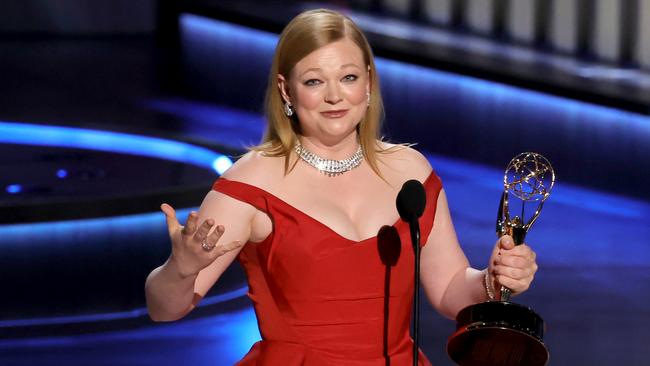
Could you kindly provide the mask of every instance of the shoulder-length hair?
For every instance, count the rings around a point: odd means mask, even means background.
[[[306,11],[296,16],[284,29],[279,38],[272,64],[266,92],[265,107],[265,114],[267,121],[267,127],[261,144],[251,148],[271,156],[285,156],[285,173],[289,173],[291,151],[297,139],[298,123],[296,117],[288,117],[284,112],[284,103],[277,84],[279,74],[287,77],[298,62],[313,51],[344,38],[352,40],[361,50],[370,77],[370,102],[365,115],[357,127],[358,138],[365,158],[373,170],[381,176],[377,164],[377,154],[381,149],[377,143],[380,136],[383,113],[383,105],[372,51],[364,34],[350,18],[338,12],[324,9]]]

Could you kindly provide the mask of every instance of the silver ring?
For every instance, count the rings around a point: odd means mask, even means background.
[[[210,251],[215,247],[215,245],[211,245],[207,242],[207,238],[206,238],[202,241],[201,246],[204,250],[209,252]]]

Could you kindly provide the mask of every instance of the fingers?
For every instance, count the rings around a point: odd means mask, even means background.
[[[193,235],[195,232],[197,228],[198,218],[198,214],[194,211],[192,211],[188,216],[188,218],[185,225],[182,230],[182,234],[188,236]]]
[[[496,264],[501,264],[506,266],[515,267],[525,267],[530,266],[536,262],[536,253],[529,247],[523,244],[509,250],[500,250],[497,254],[495,261]]]
[[[523,244],[510,250],[500,250],[494,259],[492,264],[496,266],[500,266],[514,268],[521,268],[519,269],[529,268],[533,269],[533,273],[537,269],[536,260],[536,253],[529,247]]]
[[[201,243],[207,238],[208,234],[214,225],[215,224],[213,219],[208,218],[200,225],[196,231],[193,236],[193,240],[197,242],[201,242]]]
[[[515,246],[513,241],[510,236],[505,235],[497,241],[488,270],[499,285],[505,286],[511,289],[513,293],[519,293],[528,289],[538,268],[536,261],[536,254],[530,247],[525,244]]]
[[[214,231],[207,236],[201,241],[202,245],[204,245],[210,248],[214,248],[218,241],[225,231],[225,228],[221,225],[217,225],[217,226]],[[207,219],[206,222],[207,224]],[[198,232],[197,235],[199,234]]]
[[[199,227],[192,238],[192,239],[199,244],[204,251],[211,253],[212,260],[219,257],[230,251],[235,250],[243,246],[244,243],[238,240],[225,244],[217,246],[218,242],[221,238],[225,231],[224,225],[216,225],[216,227],[213,219],[206,219]]]
[[[495,265],[500,265],[508,267],[519,268],[526,268],[537,264],[535,262],[534,254],[516,255],[509,253],[507,255],[505,254],[499,257],[495,261]]]
[[[498,244],[499,248],[509,250],[509,249],[513,249],[515,246],[514,241],[510,235],[504,235],[502,236],[501,236],[498,242]]]
[[[513,267],[501,265],[495,265],[492,270],[493,275],[500,275],[511,278],[517,280],[533,277],[537,270],[537,266],[534,262],[530,265],[527,265],[519,267]]]
[[[505,276],[500,275],[496,275],[495,278],[498,283],[503,286],[509,288],[512,292],[514,294],[520,293],[526,291],[530,286],[532,279],[515,279]]]
[[[217,246],[217,243],[225,231],[225,229],[222,225],[218,225],[212,233],[205,238],[202,242],[203,249],[209,252],[212,252],[213,260],[227,253],[240,248],[245,244],[239,240],[236,240],[229,243]]]
[[[525,244],[515,246],[511,236],[505,235],[498,239],[494,249],[493,254],[500,256],[519,256],[527,258],[534,261],[536,258],[536,254],[530,247]]]
[[[164,203],[160,207],[164,214],[165,214],[167,226],[170,233],[174,230],[180,226],[177,219],[175,211],[171,205]]]

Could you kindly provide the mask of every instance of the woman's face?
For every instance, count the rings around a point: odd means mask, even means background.
[[[334,144],[353,133],[367,110],[367,94],[369,90],[369,73],[364,61],[362,51],[352,40],[344,39],[331,43],[310,53],[296,64],[287,79],[279,75],[278,84],[284,99],[292,104],[295,112],[300,122],[301,132],[304,136],[318,139],[323,144]]]

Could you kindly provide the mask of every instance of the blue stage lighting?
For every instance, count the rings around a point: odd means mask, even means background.
[[[85,149],[137,155],[157,158],[187,163],[215,170],[220,174],[224,172],[216,169],[215,162],[219,161],[219,167],[224,167],[230,159],[223,155],[208,149],[182,142],[158,138],[122,133],[66,127],[5,122],[0,122],[0,143],[51,146]]]
[[[220,21],[202,16],[191,14],[181,14],[179,20],[181,27],[181,31],[190,30],[195,40],[200,41],[217,36],[220,39],[229,40],[230,45],[247,50],[255,53],[269,50],[272,52],[276,45],[278,38],[278,34],[263,31],[235,24]]]
[[[23,187],[19,184],[13,184],[6,186],[6,192],[10,194],[16,194],[22,192]]]
[[[214,170],[218,172],[219,174],[223,174],[226,170],[232,166],[232,161],[228,158],[224,156],[222,156],[214,160],[213,165],[212,165]]]
[[[104,313],[71,316],[49,317],[24,319],[4,320],[0,320],[0,328],[34,326],[59,325],[81,323],[91,323],[101,321],[121,320],[141,317],[147,315],[147,308],[139,308],[128,311]],[[201,307],[222,303],[227,301],[246,296],[248,289],[247,285],[237,289],[221,294],[206,298],[197,306]]]
[[[166,232],[166,226],[163,214],[158,212],[112,217],[37,223],[4,225],[0,226],[0,250],[15,250],[19,248],[26,250],[36,247],[47,238],[49,247],[60,247],[63,251],[82,243],[86,243],[85,238],[104,237],[122,238],[131,235],[135,227],[139,231],[151,233],[160,232]],[[36,326],[93,322],[134,318],[146,315],[146,309],[142,308],[128,311],[68,316],[5,320],[0,320],[0,330],[4,327],[27,326]],[[198,306],[208,306],[246,296],[248,287],[244,285],[233,290],[206,298]],[[198,208],[177,209],[177,215],[180,222],[185,222],[190,212]],[[116,244],[113,250],[118,250]]]
[[[231,158],[207,149],[186,143],[158,138],[121,133],[66,127],[5,122],[0,121],[0,143],[75,148],[139,155],[187,163],[210,169],[222,175],[232,164]],[[3,245],[13,246],[23,244],[22,235],[13,236],[20,232],[29,236],[46,237],[54,231],[68,237],[61,245],[70,245],[69,238],[73,237],[75,231],[80,229],[95,232],[100,236],[109,232],[113,234],[130,227],[144,227],[157,231],[162,222],[159,212],[149,214],[47,223],[10,225],[3,226],[0,230],[3,235]],[[136,309],[131,311],[77,316],[15,320],[0,323],[0,327],[22,325],[39,325],[86,322],[121,319],[146,315],[146,309]],[[245,295],[247,290],[245,286],[234,291],[205,299],[203,305],[217,303]],[[24,187],[19,184],[6,185],[6,192],[12,194],[22,193]],[[66,178],[69,174],[66,169],[60,168],[55,173],[59,179]],[[190,209],[185,209],[178,212],[182,216],[187,215]]]

